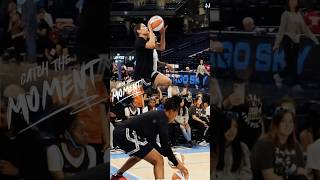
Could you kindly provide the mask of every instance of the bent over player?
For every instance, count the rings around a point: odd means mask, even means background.
[[[168,135],[169,123],[172,123],[175,119],[178,113],[179,105],[181,100],[178,96],[174,96],[168,99],[164,105],[164,111],[150,111],[146,113],[134,117],[127,121],[121,122],[115,129],[113,133],[114,140],[116,144],[130,156],[130,157],[125,163],[112,178],[115,180],[122,177],[123,173],[132,167],[142,159],[143,159],[152,164],[154,173],[155,179],[164,179],[164,165],[163,156],[167,157],[173,164],[178,169],[183,173],[186,178],[188,178],[188,171],[181,161],[176,159],[168,142]],[[156,138],[159,133],[160,140],[160,147],[156,142]]]

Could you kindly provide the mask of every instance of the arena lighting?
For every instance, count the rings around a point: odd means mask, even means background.
[[[210,22],[219,22],[220,20],[220,10],[217,8],[211,8],[210,11]]]
[[[191,58],[196,56],[197,55],[202,53],[206,51],[209,51],[210,48],[206,48],[208,49],[205,49],[199,52],[193,54],[187,57],[191,57]]]
[[[175,69],[179,69],[179,64],[167,64],[173,67]]]
[[[211,5],[211,3],[209,2],[205,2],[205,9],[210,9]]]
[[[113,56],[113,60],[118,61],[122,61],[126,60],[131,61],[135,60],[135,56],[133,55],[122,55],[119,53],[117,53],[116,56]]]
[[[117,55],[112,58],[115,60],[124,60],[125,58],[125,56],[123,56],[118,53],[117,54]]]

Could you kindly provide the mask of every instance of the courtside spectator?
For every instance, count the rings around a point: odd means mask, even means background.
[[[7,109],[8,99],[5,97],[1,97],[0,106],[0,162],[0,180],[21,180],[48,179],[48,172],[46,168],[45,153],[45,148],[41,144],[39,133],[33,129],[30,129],[18,135],[18,132],[27,127],[27,123],[23,120],[19,114],[13,113],[10,128],[7,126],[9,126],[7,118]]]
[[[38,13],[37,20],[38,20],[37,35],[37,58],[38,63],[44,62],[46,60],[45,55],[45,50],[46,46],[49,42],[49,34],[51,29],[47,22],[45,21],[45,17],[43,13]]]
[[[308,113],[307,116],[307,121],[309,128],[310,126],[309,131],[315,141],[307,147],[307,159],[306,168],[312,173],[314,180],[320,180],[320,158],[319,154],[320,144],[320,114],[319,109],[320,111],[320,105],[318,104],[313,104],[310,108]]]
[[[214,146],[213,154],[214,152],[213,172],[214,170],[213,178],[216,180],[251,180],[252,176],[250,160],[250,152],[248,148],[245,143],[241,142],[238,135],[238,128],[237,117],[236,113],[229,113],[221,114],[221,115],[215,119],[214,139],[213,148]]]
[[[47,24],[48,24],[50,28],[53,28],[54,24],[53,25],[53,20],[51,14],[50,14],[47,12],[46,11],[44,8],[41,8],[39,11],[41,15],[42,17],[43,15],[43,18]]]
[[[192,147],[193,145],[192,141],[191,130],[190,126],[188,122],[189,120],[189,116],[188,109],[185,104],[186,99],[182,99],[182,100],[180,104],[180,108],[178,112],[178,117],[177,115],[176,121],[179,125],[181,130],[184,137],[187,141],[188,145],[188,147]]]
[[[320,180],[320,156],[319,152],[320,146],[320,139],[319,139],[313,143],[309,146],[307,154],[307,166],[306,164],[307,169],[311,170],[311,171],[313,175],[313,180]]]
[[[239,127],[239,134],[241,141],[245,143],[251,149],[257,140],[260,136],[262,132],[262,126],[263,118],[262,109],[263,103],[258,95],[251,92],[247,92],[245,88],[246,85],[245,82],[237,82],[239,83],[234,83],[233,87],[233,91],[228,97],[224,99],[223,104],[223,108],[229,111],[238,113],[239,117],[238,121]]]
[[[136,99],[132,98],[129,99],[130,103],[125,109],[124,108],[126,118],[128,119],[126,120],[130,119],[130,117],[136,116],[142,113],[141,112],[141,111],[139,107],[137,107],[137,104]]]
[[[295,128],[295,118],[294,114],[290,111],[282,108],[278,108],[275,112],[272,120],[270,132],[265,136],[260,138],[253,148],[251,153],[251,164],[253,169],[254,175],[254,179],[278,180],[293,179],[306,180],[306,171],[304,168],[304,162],[302,150],[296,139],[294,130]]]
[[[7,52],[5,55],[4,60],[8,60],[11,58],[15,58],[16,62],[21,62],[23,59],[23,54],[25,50],[25,42],[23,25],[21,19],[21,15],[17,10],[16,4],[14,2],[10,2],[9,5],[8,9],[9,15],[9,20],[8,33],[9,37],[8,41],[9,41]]]
[[[66,178],[70,177],[78,173],[86,170],[92,167],[96,166],[96,153],[93,147],[88,145],[88,134],[85,130],[86,125],[83,121],[76,118],[77,117],[69,113],[73,110],[69,109],[50,118],[55,122],[55,130],[60,139],[57,144],[49,146],[47,150],[48,165],[48,169],[51,173],[52,179],[57,180],[62,180]]]
[[[194,99],[194,104],[189,108],[189,112],[191,119],[191,120],[190,124],[192,129],[197,129],[196,140],[197,142],[198,140],[199,145],[203,145],[206,146],[207,144],[206,140],[205,140],[207,133],[208,127],[209,129],[209,124],[205,116],[205,112],[203,108],[202,99],[203,98],[199,96]]]
[[[255,24],[255,23],[252,17],[245,17],[242,21],[242,23],[244,31],[249,32],[257,32],[257,30]]]
[[[148,105],[147,106],[143,108],[142,113],[145,113],[150,111],[157,110],[155,105],[156,105],[155,99],[151,98],[150,98],[148,102]]]

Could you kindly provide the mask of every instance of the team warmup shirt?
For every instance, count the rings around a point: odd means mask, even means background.
[[[136,60],[136,65],[134,71],[134,78],[135,80],[139,80],[143,78],[146,79],[151,79],[151,75],[153,71],[153,49],[149,49],[145,48],[145,46],[147,42],[148,41],[141,37],[137,37],[136,41],[135,42]]]
[[[128,128],[132,130],[137,131],[136,132],[138,136],[146,138],[147,142],[153,147],[160,153],[164,156],[168,157],[169,160],[176,166],[178,165],[178,161],[176,159],[168,142],[169,138],[168,135],[169,125],[168,120],[166,116],[164,111],[150,111],[148,112],[131,118],[127,121],[126,121],[119,123],[119,127],[124,128]],[[161,147],[156,143],[156,139],[158,133],[159,134]]]

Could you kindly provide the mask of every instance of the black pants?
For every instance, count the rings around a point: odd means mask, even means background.
[[[21,62],[23,60],[23,56],[22,58],[21,53],[25,52],[25,39],[21,36],[13,39],[9,39],[9,44],[10,48],[12,45],[14,48],[14,50],[7,53],[9,53],[10,58],[13,57],[15,58],[17,62]]]
[[[197,129],[196,135],[196,139],[194,140],[199,141],[205,140],[208,141],[207,134],[208,136],[208,130],[203,123],[201,123],[198,121],[192,119],[190,122],[191,129]],[[201,117],[200,119],[204,121],[208,124],[207,120],[204,119],[206,118]]]
[[[289,37],[285,35],[283,39],[284,56],[285,56],[286,67],[279,73],[282,78],[284,78],[285,82],[289,85],[292,85],[299,84],[300,78],[297,72],[298,68],[298,61],[299,49],[299,45],[298,43],[294,43]]]
[[[203,84],[204,75],[198,74],[199,80],[199,87],[200,89],[204,87],[203,86],[204,82]]]
[[[170,123],[169,126],[169,138],[171,145],[175,146],[176,144],[177,146],[177,138],[179,134],[178,134],[180,127],[179,129],[179,124],[177,123]]]

